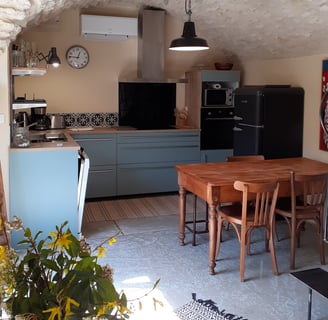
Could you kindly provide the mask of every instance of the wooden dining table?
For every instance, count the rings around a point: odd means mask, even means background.
[[[245,181],[270,180],[278,181],[280,185],[278,197],[283,197],[290,196],[290,172],[314,174],[328,173],[328,163],[318,161],[302,157],[298,158],[289,158],[266,160],[255,160],[244,162],[224,162],[208,163],[186,164],[176,165],[175,167],[178,173],[179,197],[179,239],[180,245],[184,245],[185,235],[186,207],[186,193],[188,191],[207,202],[209,210],[209,219],[208,223],[209,237],[209,273],[213,275],[216,263],[217,219],[217,207],[222,204],[241,200],[242,194],[233,188],[234,181],[239,180]]]

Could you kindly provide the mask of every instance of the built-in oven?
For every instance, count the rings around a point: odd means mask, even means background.
[[[229,106],[225,107],[201,107],[201,150],[229,149],[233,149],[233,137],[234,115],[234,108]]]

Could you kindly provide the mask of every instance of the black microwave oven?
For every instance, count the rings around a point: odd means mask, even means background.
[[[225,105],[232,106],[233,102],[233,89],[229,88],[217,88],[213,87],[211,88],[207,88],[203,90],[203,95],[202,93],[203,101],[203,106],[206,107],[213,107]]]

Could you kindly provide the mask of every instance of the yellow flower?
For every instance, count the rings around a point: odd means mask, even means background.
[[[117,241],[115,237],[111,237],[108,242],[110,246]]]
[[[97,317],[99,317],[105,314],[105,313],[107,309],[109,310],[113,309],[118,306],[118,305],[117,301],[113,301],[115,302],[109,302],[105,304],[99,309],[97,313]]]
[[[98,258],[105,257],[106,257],[105,252],[108,250],[102,246],[100,246],[98,250],[97,256]]]
[[[6,249],[6,247],[4,246],[0,246],[0,261],[1,263],[7,260]]]
[[[49,320],[55,320],[55,318],[57,315],[57,319],[56,320],[61,320],[61,311],[59,306],[57,307],[50,308],[41,312],[46,313],[51,313],[48,319]]]
[[[62,251],[64,250],[64,248],[68,249],[71,242],[71,240],[67,239],[70,237],[71,233],[68,231],[67,231],[63,234],[62,235],[57,232],[49,232],[49,234],[54,240],[53,242],[49,242],[48,245],[51,249],[58,248]]]
[[[68,316],[72,315],[73,313],[71,310],[71,305],[73,305],[77,307],[80,305],[78,302],[73,299],[68,297],[66,300],[65,309],[65,316],[64,320],[68,319]]]

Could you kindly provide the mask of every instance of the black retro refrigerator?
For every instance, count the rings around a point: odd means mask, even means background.
[[[235,120],[234,131],[234,155],[255,155],[260,154],[264,155],[265,159],[272,159],[290,157],[298,157],[302,156],[304,99],[304,89],[296,87],[280,87],[276,86],[268,87],[245,87],[237,88],[234,93]]]

